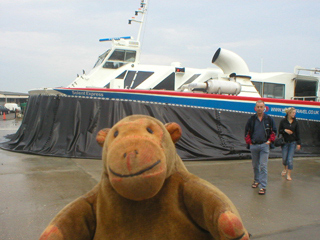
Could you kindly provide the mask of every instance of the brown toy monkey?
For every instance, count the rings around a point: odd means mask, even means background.
[[[97,141],[102,147],[103,172],[100,182],[88,193],[72,202],[59,212],[42,234],[40,240],[91,240],[152,239],[193,240],[202,239],[245,240],[249,239],[249,234],[243,226],[239,215],[234,205],[223,193],[211,184],[188,172],[181,159],[177,154],[174,143],[178,141],[181,135],[181,127],[175,123],[163,124],[154,118],[142,115],[132,115],[121,120],[110,129],[102,129],[97,136]]]

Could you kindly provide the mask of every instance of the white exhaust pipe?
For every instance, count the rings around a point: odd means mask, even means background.
[[[249,74],[249,69],[246,63],[240,56],[233,52],[225,49],[219,48],[215,53],[212,60],[212,63],[216,65],[223,70],[224,73],[230,75],[231,73],[235,73],[237,77],[246,77],[251,78]]]

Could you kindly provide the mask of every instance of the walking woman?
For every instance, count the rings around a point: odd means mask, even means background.
[[[290,107],[290,108],[285,109],[286,114],[285,118],[281,120],[279,127],[279,135],[280,133],[284,137],[285,143],[281,148],[282,148],[282,157],[284,169],[281,174],[283,176],[287,176],[287,180],[290,181],[292,180],[291,176],[291,172],[293,168],[293,159],[294,153],[296,149],[299,150],[301,149],[301,142],[300,137],[299,126],[298,122],[295,117],[296,113],[296,109],[294,107]]]

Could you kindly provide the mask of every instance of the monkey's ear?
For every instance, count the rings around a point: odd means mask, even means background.
[[[181,137],[182,133],[182,130],[178,123],[173,122],[169,122],[171,123],[166,123],[165,126],[167,130],[171,136],[171,138],[174,143],[178,142]]]
[[[105,128],[101,130],[100,130],[97,135],[96,138],[97,143],[102,147],[103,147],[105,140],[107,135],[110,130],[110,128]]]

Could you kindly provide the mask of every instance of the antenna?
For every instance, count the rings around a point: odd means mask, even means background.
[[[137,41],[140,41],[140,38],[141,34],[144,21],[144,18],[147,12],[147,10],[148,0],[141,0],[141,4],[139,9],[136,11],[135,12],[135,16],[138,16],[140,12],[142,16],[140,20],[136,20],[134,16],[131,20],[130,18],[128,23],[131,24],[131,22],[138,22],[140,25],[138,34],[137,39]]]

